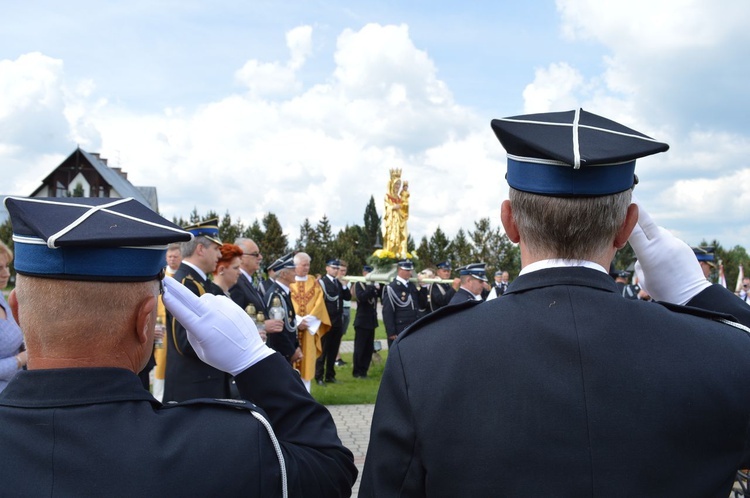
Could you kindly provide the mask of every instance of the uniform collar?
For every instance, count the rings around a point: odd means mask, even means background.
[[[606,274],[608,273],[602,266],[597,263],[585,260],[567,259],[546,259],[544,260],[540,260],[525,266],[518,275],[522,275],[543,269],[565,267],[583,267],[601,271]]]
[[[207,276],[205,272],[204,272],[199,268],[195,265],[187,261],[183,260],[182,263],[194,270],[204,281],[207,280]]]
[[[161,405],[143,386],[138,376],[129,370],[117,368],[67,368],[63,369],[28,370],[19,371],[0,395],[0,405],[34,408],[39,407],[55,407],[85,405],[106,402],[129,400],[153,402],[157,406]]]
[[[396,281],[397,281],[401,283],[406,286],[408,286],[409,281],[399,276],[396,276]]]
[[[605,291],[619,293],[614,281],[606,272],[586,267],[553,267],[540,269],[520,275],[509,284],[505,292],[511,294],[538,288],[550,287],[557,285],[576,285],[600,289]]]

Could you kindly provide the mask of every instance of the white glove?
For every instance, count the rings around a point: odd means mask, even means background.
[[[203,294],[200,298],[174,279],[166,278],[163,280],[165,291],[163,298],[164,305],[181,324],[186,328],[188,340],[200,359],[209,365],[235,376],[275,352],[263,343],[253,322],[246,312],[225,296],[217,296],[210,294]]]
[[[655,224],[649,215],[633,196],[633,201],[639,208],[638,222],[629,238],[630,245],[634,250],[638,259],[635,268],[639,285],[655,300],[683,305],[703,290],[711,285],[706,279],[692,249],[683,241],[675,237],[667,230]]]

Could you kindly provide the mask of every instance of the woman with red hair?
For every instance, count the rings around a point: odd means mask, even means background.
[[[227,296],[229,296],[229,289],[236,284],[240,275],[240,262],[243,252],[241,248],[234,244],[223,243],[220,248],[221,257],[217,263],[216,267],[213,273],[213,281],[223,292]]]

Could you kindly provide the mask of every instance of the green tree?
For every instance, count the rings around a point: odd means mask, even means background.
[[[472,246],[467,237],[463,229],[461,227],[458,231],[452,243],[452,264],[454,268],[466,265],[472,262]]]
[[[221,221],[219,228],[220,239],[226,243],[232,243],[244,233],[244,226],[240,220],[233,224],[231,218],[229,211],[227,211]]]
[[[308,218],[306,218],[300,227],[300,232],[298,237],[295,243],[295,249],[299,251],[307,252],[310,245],[317,242],[316,237],[315,231],[310,223]]]
[[[628,242],[624,247],[616,252],[613,264],[616,270],[621,270],[634,271],[634,265],[637,259],[633,249]]]
[[[475,229],[468,234],[472,245],[471,250],[471,256],[472,262],[484,262],[491,268],[497,268],[497,259],[496,250],[499,240],[500,235],[498,230],[492,228],[489,217],[485,217],[474,223]]]
[[[270,263],[289,252],[287,236],[283,234],[282,228],[277,216],[273,213],[269,212],[263,218],[262,222],[264,229],[264,234],[262,252],[267,263]]]
[[[194,224],[202,220],[197,210],[197,207],[194,207],[193,211],[190,213],[189,218],[189,224]]]
[[[743,267],[743,272],[745,276],[750,276],[750,257],[744,247],[737,245],[728,251],[719,245],[716,250],[715,256],[717,260],[717,264],[722,264],[724,269],[728,289],[732,291],[736,291],[740,265]]]
[[[84,190],[83,186],[79,181],[74,188],[74,189],[71,194],[71,197],[84,197]]]
[[[252,224],[245,229],[242,234],[243,237],[252,239],[256,243],[260,249],[261,253],[264,253],[263,247],[263,243],[265,238],[265,234],[258,220],[255,220]],[[264,264],[268,264],[274,261],[268,261],[268,259],[264,256],[265,261]]]
[[[497,266],[494,267],[494,271],[501,270],[508,271],[512,278],[515,278],[519,273],[521,269],[520,249],[518,245],[511,242],[506,233],[502,233],[499,238],[498,244],[496,249],[497,255]]]
[[[363,266],[370,251],[365,251],[362,247],[364,238],[363,228],[357,225],[347,226],[344,229],[340,230],[336,237],[332,245],[332,256],[347,261],[349,274],[359,275],[362,266]]]
[[[426,268],[433,268],[436,263],[432,257],[429,246],[429,242],[426,236],[423,236],[420,241],[420,243],[415,252],[417,253],[418,259],[416,266],[416,270],[420,271]]]
[[[14,246],[12,238],[13,233],[10,218],[7,218],[0,226],[0,240],[3,242],[12,250]]]
[[[331,226],[328,217],[324,214],[320,221],[318,223],[315,230],[316,234],[317,243],[321,245],[324,250],[328,250],[330,245],[333,240],[333,236]]]
[[[452,243],[443,230],[438,226],[429,241],[428,245],[429,257],[432,261],[432,265],[448,260],[452,260]]]
[[[371,253],[373,252],[377,241],[378,241],[381,229],[381,218],[378,214],[373,196],[371,196],[364,213],[364,221],[362,245]]]
[[[318,234],[314,227],[310,224],[309,219],[306,218],[300,228],[300,234],[296,243],[296,250],[305,252],[311,257],[311,269],[311,274],[322,273],[324,268],[326,255],[318,239]]]

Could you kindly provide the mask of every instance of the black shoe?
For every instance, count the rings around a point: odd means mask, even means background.
[[[343,359],[339,359],[335,361],[335,366],[341,367],[347,364]]]
[[[327,379],[325,382],[329,384],[337,384],[341,383],[341,382],[337,380],[335,378],[333,379]]]
[[[318,379],[316,381],[317,385],[324,387],[326,387],[326,383],[322,380]]]
[[[356,374],[352,377],[359,379],[366,379],[369,377],[365,374],[363,375],[357,374]]]

